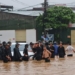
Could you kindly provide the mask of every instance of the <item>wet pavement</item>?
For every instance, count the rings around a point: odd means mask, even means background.
[[[2,63],[4,62],[0,61],[0,75],[75,75],[75,53],[73,57],[65,57],[64,59],[60,59],[56,57],[55,59],[51,59],[51,62],[47,63],[46,64],[44,60],[41,61],[31,60],[27,62],[22,61],[24,62],[16,62]]]

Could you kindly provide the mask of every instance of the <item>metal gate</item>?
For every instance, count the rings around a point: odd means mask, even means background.
[[[26,30],[16,30],[15,33],[17,43],[18,42],[25,42],[26,40]]]

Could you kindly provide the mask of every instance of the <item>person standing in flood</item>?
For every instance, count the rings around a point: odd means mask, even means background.
[[[3,55],[3,62],[6,63],[9,61],[11,61],[11,58],[9,54],[9,44],[7,44],[6,43],[5,48]]]
[[[28,44],[26,44],[23,52],[24,55],[23,58],[24,61],[28,61],[29,60],[28,51]]]
[[[55,49],[52,43],[50,43],[50,51],[52,55],[51,54],[51,58],[54,58],[55,56]]]
[[[51,52],[48,50],[47,49],[45,45],[43,48],[43,53],[42,58],[45,59],[45,62],[50,62]]]
[[[2,43],[2,61],[4,57],[5,48],[6,46],[6,42],[4,40]]]
[[[42,54],[42,50],[38,42],[37,44],[36,42],[35,46],[34,51],[35,49],[34,57],[33,55],[33,60],[36,59],[37,60],[41,60],[42,59],[42,55],[40,54]]]
[[[17,43],[15,46],[14,51],[14,61],[22,61],[22,57],[19,50],[19,45],[21,45]]]
[[[56,57],[57,55],[58,57],[58,47],[57,42],[54,42],[55,53],[54,51]]]
[[[42,58],[42,49],[40,43],[36,43],[37,47],[36,48],[36,60],[41,60]]]
[[[13,60],[12,54],[11,51],[11,42],[8,42],[9,46],[9,52],[8,50],[9,54],[9,55],[12,59]]]
[[[58,52],[59,58],[64,58],[65,56],[65,48],[64,48],[62,43],[61,42],[58,48]]]
[[[35,42],[32,48],[32,50],[34,54],[32,59],[34,60],[36,57],[36,51],[37,53],[36,48],[37,46]]]
[[[71,56],[69,57],[73,56],[73,54],[75,51],[74,47],[70,45],[72,44],[68,43],[68,45],[66,49],[67,56]]]

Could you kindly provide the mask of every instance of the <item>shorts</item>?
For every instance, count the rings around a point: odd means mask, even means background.
[[[50,62],[49,56],[48,58],[45,58],[45,62]]]
[[[73,56],[73,54],[69,54],[66,56],[71,57]]]

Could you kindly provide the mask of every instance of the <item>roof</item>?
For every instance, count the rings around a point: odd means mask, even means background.
[[[28,16],[40,16],[38,15],[43,14],[43,11],[41,10],[36,10],[38,11],[34,10],[30,10],[30,11],[25,10],[21,11],[23,10],[18,11],[17,9],[17,11],[13,10],[14,11],[3,11],[5,12],[13,14],[25,15]],[[72,11],[75,13],[75,10]]]
[[[43,11],[6,11],[4,12],[10,13],[22,15],[35,16],[40,16],[38,15],[43,14]]]
[[[4,5],[0,5],[0,8],[8,8],[13,9],[13,6]]]

